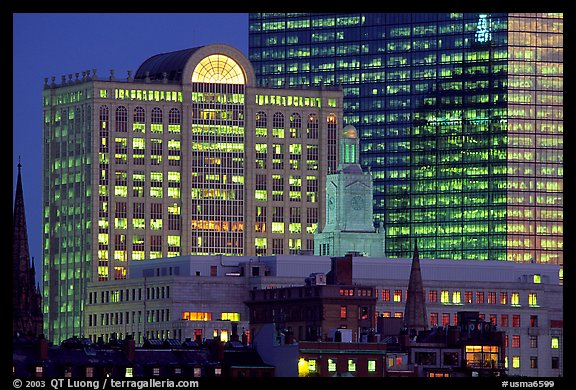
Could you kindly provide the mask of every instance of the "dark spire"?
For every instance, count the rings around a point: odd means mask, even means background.
[[[22,186],[20,157],[19,157],[17,183],[15,197],[13,220],[13,268],[14,278],[16,278],[18,273],[23,272],[29,272],[30,268],[30,257],[27,230],[23,192]],[[15,280],[14,288],[18,286],[18,282]]]
[[[417,244],[416,240],[414,250],[407,294],[404,319],[405,325],[409,333],[417,332],[421,330],[428,330],[428,323],[423,284]]]
[[[23,194],[21,174],[21,169],[22,165],[19,157],[17,182],[14,205],[12,238],[13,252],[13,332],[18,332],[24,335],[31,335],[38,336],[42,331],[42,322],[41,297],[39,289],[36,285],[35,278],[35,269],[33,261],[30,256]]]

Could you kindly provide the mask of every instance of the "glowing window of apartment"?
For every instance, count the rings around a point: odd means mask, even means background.
[[[402,312],[394,312],[394,318],[403,318],[404,313]]]
[[[534,274],[533,277],[533,283],[536,284],[540,284],[541,282],[541,275],[539,274]]]
[[[500,304],[505,305],[507,304],[508,300],[508,296],[507,292],[500,292]]]
[[[449,303],[449,291],[447,290],[442,290],[440,299],[441,303]]]
[[[537,294],[538,293],[529,293],[528,298],[528,302],[529,306],[534,307],[538,307]]]
[[[328,371],[331,372],[335,372],[336,370],[336,361],[333,359],[328,359]]]
[[[240,321],[240,313],[234,312],[222,312],[221,315],[221,320],[238,321]]]
[[[551,340],[551,348],[554,349],[558,349],[559,347],[559,337],[552,337]]]
[[[450,313],[442,313],[442,324],[440,325],[445,326],[450,325]]]
[[[125,377],[129,378],[127,377],[133,377],[133,367],[126,367],[125,376]]]
[[[309,372],[314,372],[314,374],[317,370],[317,363],[315,359],[310,359],[308,362],[308,368]]]
[[[367,363],[367,368],[368,372],[375,372],[376,370],[376,360],[369,359]]]
[[[480,304],[484,304],[484,292],[478,291],[476,293],[476,303]]]
[[[182,312],[182,319],[184,320],[197,321],[211,321],[212,319],[212,313],[210,312]]]
[[[512,335],[512,347],[515,348],[520,348],[520,335]]]
[[[452,296],[452,303],[455,304],[461,304],[461,292],[459,291],[453,291]]]
[[[487,303],[490,304],[496,304],[496,292],[488,292],[488,296]]]
[[[385,301],[390,301],[390,290],[388,289],[382,289],[382,300]]]
[[[520,356],[513,356],[512,359],[512,367],[515,368],[520,368]]]
[[[195,68],[192,75],[192,82],[194,82],[228,84],[245,84],[245,78],[244,73],[241,67],[234,59],[222,54],[212,54],[202,59]]]
[[[348,359],[348,372],[355,372],[356,370],[356,361],[353,359]]]
[[[511,295],[511,305],[514,306],[520,306],[519,299],[519,293],[517,292],[513,292]]]
[[[341,306],[340,309],[340,318],[342,319],[346,319],[347,317],[347,307],[345,306]]]
[[[473,292],[471,291],[465,291],[465,298],[464,296],[465,303],[473,303]]]
[[[437,290],[430,290],[428,294],[429,302],[437,302],[438,298],[437,294]]]
[[[394,302],[401,302],[402,300],[402,290],[395,290],[394,293]]]

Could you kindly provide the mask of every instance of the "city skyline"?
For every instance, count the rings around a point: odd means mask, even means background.
[[[107,78],[113,68],[117,79],[126,79],[128,70],[135,73],[139,65],[152,55],[214,43],[224,43],[235,47],[246,55],[248,51],[248,16],[244,13],[181,13],[141,13],[137,14],[103,13],[13,13],[13,144],[11,165],[12,181],[11,209],[13,209],[17,175],[17,163],[21,163],[22,182],[28,229],[30,252],[37,270],[42,270],[42,90],[45,78],[59,82],[62,76],[96,70],[98,77]],[[42,284],[41,272],[37,272],[36,279]],[[214,30],[214,24],[222,27]],[[98,33],[81,33],[93,31]]]

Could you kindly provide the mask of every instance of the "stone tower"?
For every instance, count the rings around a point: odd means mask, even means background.
[[[335,173],[327,175],[326,182],[326,222],[323,228],[318,230],[314,237],[314,254],[324,256],[343,256],[350,252],[358,252],[368,256],[380,257],[384,256],[384,247],[385,233],[383,227],[375,228],[373,217],[373,182],[371,172],[363,172],[359,162],[359,139],[357,131],[353,125],[347,125],[342,131],[340,138],[339,164]]]

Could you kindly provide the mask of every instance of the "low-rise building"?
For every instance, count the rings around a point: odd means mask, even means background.
[[[250,345],[255,335],[250,323],[247,303],[252,290],[303,286],[306,280],[331,271],[332,257],[305,255],[277,255],[273,256],[188,256],[129,262],[128,279],[88,284],[88,301],[85,307],[86,325],[83,336],[96,341],[100,336],[106,341],[115,333],[120,339],[132,334],[139,346],[143,338],[210,339],[217,335],[223,340],[230,337],[233,325],[237,326],[238,332]],[[495,325],[505,333],[504,365],[509,375],[555,377],[563,375],[563,298],[558,265],[488,261],[460,261],[440,259],[420,259],[421,269],[429,327],[458,326],[458,311],[477,311],[480,318]],[[411,266],[411,259],[352,256],[354,284],[370,287],[375,297],[375,318],[403,318]],[[293,335],[295,341],[301,342],[299,335],[296,331]]]

